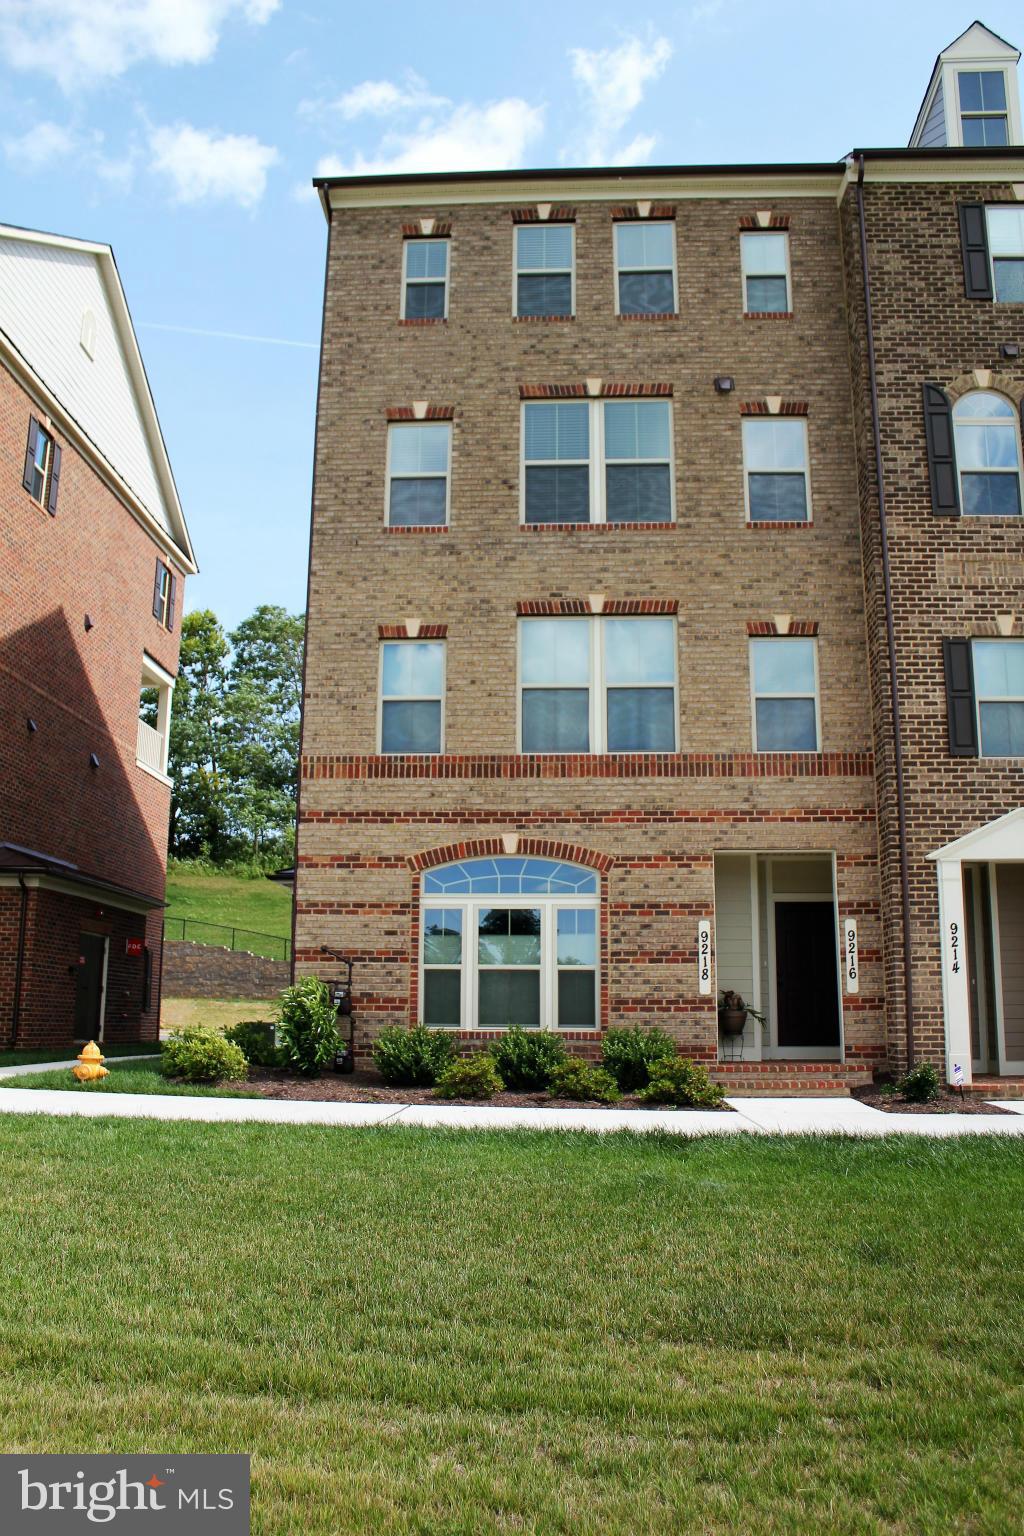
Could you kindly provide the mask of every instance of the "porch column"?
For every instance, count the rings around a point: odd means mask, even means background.
[[[961,860],[957,859],[938,859],[937,864],[942,963],[942,980],[945,1032],[945,1056],[947,1081],[954,1081],[954,1068],[961,1067],[963,1084],[972,1082],[972,1055],[966,938]]]

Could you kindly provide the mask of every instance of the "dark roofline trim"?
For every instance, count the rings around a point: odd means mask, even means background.
[[[0,863],[0,878],[11,876],[57,880],[65,884],[80,887],[88,894],[105,894],[110,898],[126,898],[139,905],[154,909],[166,907],[167,903],[163,900],[115,883],[83,874],[76,869],[69,869],[60,862],[23,860],[16,863]],[[116,905],[116,901],[112,899],[111,904]]]

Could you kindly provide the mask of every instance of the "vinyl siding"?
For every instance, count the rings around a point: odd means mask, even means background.
[[[1012,1062],[1024,1061],[1024,866],[1011,864],[996,865],[996,876],[1002,995],[1003,1028],[1006,1060]]]
[[[941,79],[921,133],[919,144],[921,148],[941,147],[946,145],[947,141],[944,107],[944,96]]]

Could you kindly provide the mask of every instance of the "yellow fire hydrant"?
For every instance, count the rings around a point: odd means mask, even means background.
[[[102,1065],[104,1058],[95,1042],[90,1041],[77,1058],[78,1064],[71,1069],[78,1082],[84,1082],[100,1080],[108,1075],[108,1069]]]

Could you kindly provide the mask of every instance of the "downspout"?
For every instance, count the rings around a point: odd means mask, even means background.
[[[28,891],[23,874],[18,874],[17,878],[21,893],[18,942],[14,986],[11,1038],[11,1048],[16,1048],[19,1032],[25,940],[26,936]]]
[[[863,186],[866,161],[862,153],[858,158],[856,187],[861,263],[865,310],[868,371],[878,499],[880,539],[892,714],[902,914],[907,1063],[912,1068],[916,1059],[910,918],[909,877],[903,773],[904,769],[900,701],[896,655],[889,544],[880,429],[880,419]]]

